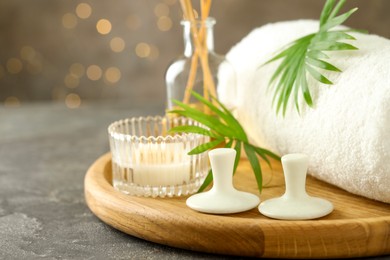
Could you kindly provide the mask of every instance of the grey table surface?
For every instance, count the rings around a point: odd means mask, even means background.
[[[220,256],[188,251],[148,242],[125,234],[106,225],[91,213],[84,200],[83,181],[88,167],[101,155],[109,150],[106,126],[113,121],[127,117],[162,114],[164,104],[127,104],[109,103],[87,104],[77,109],[67,109],[63,104],[47,103],[26,104],[18,108],[0,108],[0,259],[229,259],[235,257]],[[368,258],[366,259],[390,259],[390,256]]]

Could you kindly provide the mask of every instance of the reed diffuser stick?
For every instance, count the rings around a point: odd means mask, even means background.
[[[210,100],[210,95],[216,96],[215,84],[210,69],[208,59],[208,54],[206,34],[205,22],[209,16],[212,0],[200,0],[201,11],[200,26],[198,27],[197,21],[196,17],[197,17],[192,5],[191,0],[180,0],[181,6],[184,14],[184,18],[191,23],[191,31],[193,42],[195,46],[191,62],[191,67],[188,80],[187,81],[185,93],[183,103],[188,104],[190,99],[192,89],[195,83],[196,73],[200,61],[201,66],[203,73],[203,87],[204,91],[203,96],[208,100]]]
[[[191,59],[191,66],[189,76],[187,80],[183,102],[187,105],[190,101],[191,92],[195,83],[196,74],[198,65],[198,59],[199,53],[198,48],[195,48],[194,51],[193,55]],[[191,1],[185,0],[180,0],[184,16],[184,19],[190,21],[191,24],[195,19],[195,14],[193,13],[193,9]],[[192,27],[191,30],[193,30]]]

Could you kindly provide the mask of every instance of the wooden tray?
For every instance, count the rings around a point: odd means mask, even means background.
[[[244,213],[227,215],[214,215],[198,213],[186,207],[185,202],[186,198],[148,198],[128,196],[117,191],[111,186],[111,154],[106,154],[97,160],[89,169],[85,177],[85,196],[88,206],[96,216],[109,225],[126,233],[147,240],[179,248],[212,253],[246,256],[277,258],[346,258],[385,255],[390,254],[390,204],[385,204],[356,196],[310,177],[307,180],[307,190],[310,195],[324,197],[331,201],[336,209],[329,215],[318,220],[302,221],[285,221],[273,220],[263,216],[255,209]],[[273,165],[273,173],[268,169],[264,169],[265,182],[269,181],[268,188],[264,188],[261,196],[262,200],[281,195],[284,190],[284,180],[280,163],[275,161]],[[238,171],[234,178],[235,187],[241,190],[257,193],[256,185],[247,161],[243,160],[240,164]]]

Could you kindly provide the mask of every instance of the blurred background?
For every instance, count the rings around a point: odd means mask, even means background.
[[[0,106],[15,107],[22,106],[28,102],[47,101],[61,102],[70,108],[77,108],[86,102],[112,100],[137,104],[149,102],[164,102],[165,98],[164,74],[167,67],[174,58],[182,54],[183,46],[182,34],[180,22],[182,14],[178,0],[115,0],[109,1],[75,0],[0,0]],[[267,23],[285,20],[302,19],[318,19],[325,0],[219,0],[214,2],[210,14],[218,20],[215,29],[215,48],[217,53],[224,54],[252,30]],[[359,9],[346,24],[355,28],[366,29],[371,33],[390,38],[390,0],[349,0],[344,10],[359,6]]]

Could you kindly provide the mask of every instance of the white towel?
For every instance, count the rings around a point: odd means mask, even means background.
[[[342,188],[350,192],[390,204],[390,40],[378,36],[353,33],[357,40],[349,42],[360,49],[356,51],[341,51],[331,52],[330,62],[343,71],[342,73],[325,73],[335,84],[330,86],[318,83],[314,80],[309,80],[310,89],[315,105],[314,109],[306,107],[298,114],[293,106],[289,108],[284,118],[281,114],[276,115],[275,108],[270,106],[274,91],[267,91],[268,82],[275,69],[277,64],[271,64],[260,68],[258,67],[269,59],[286,44],[304,35],[317,31],[319,21],[299,20],[266,25],[253,31],[245,38],[230,50],[227,57],[237,71],[237,88],[226,85],[219,85],[219,98],[225,103],[236,107],[238,118],[254,143],[268,148],[281,155],[298,152],[310,155],[309,173],[317,178]]]

